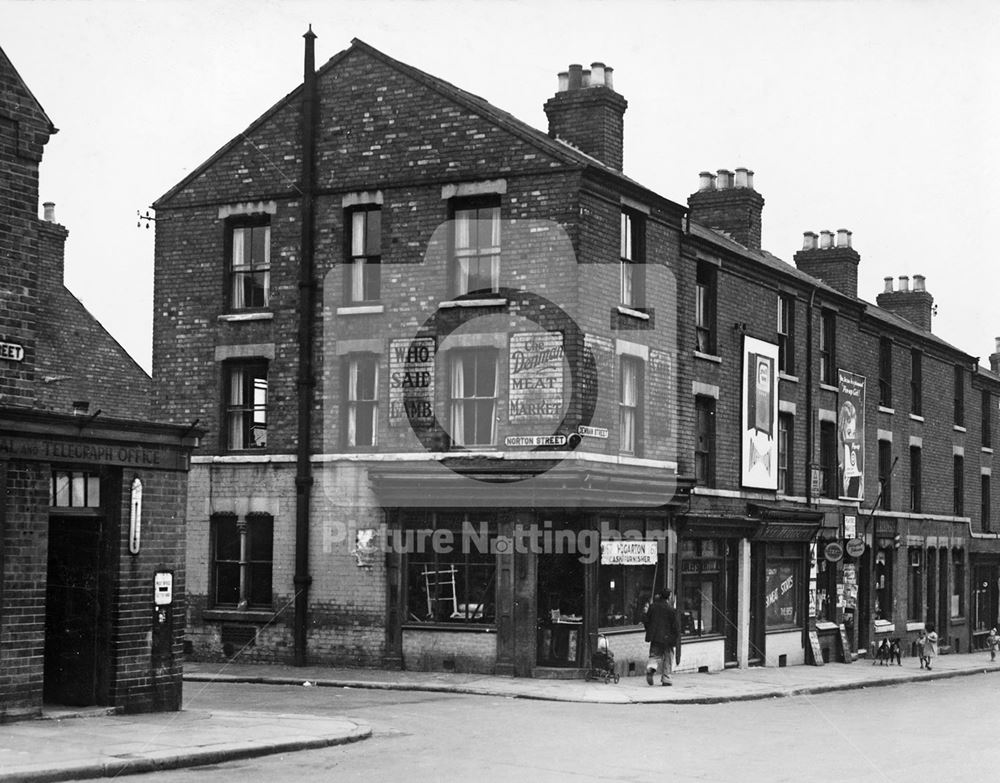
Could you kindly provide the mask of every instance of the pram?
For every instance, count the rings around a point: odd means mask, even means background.
[[[614,654],[610,651],[607,636],[603,634],[598,634],[597,648],[591,657],[591,667],[585,672],[585,679],[589,681],[600,679],[606,684],[612,681],[617,684],[621,676],[614,670]]]

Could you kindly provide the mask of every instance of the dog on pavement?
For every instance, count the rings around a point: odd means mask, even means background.
[[[901,666],[901,641],[898,637],[891,639],[883,639],[877,649],[873,665],[892,665],[893,662]]]

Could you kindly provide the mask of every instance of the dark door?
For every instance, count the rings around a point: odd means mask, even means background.
[[[725,638],[725,657],[724,661],[726,665],[736,665],[738,661],[738,636],[739,624],[738,601],[738,541],[729,539],[725,544],[725,592],[724,609],[725,615],[723,623]]]
[[[101,520],[94,518],[51,518],[49,525],[48,565],[46,603],[46,631],[44,657],[44,698],[46,702],[76,706],[99,704],[103,693],[101,672],[108,655],[102,655],[101,611],[102,583],[102,551]]]
[[[537,561],[537,617],[538,623],[537,664],[543,666],[579,667],[584,646],[585,582],[584,566],[576,553],[557,554],[539,554]]]
[[[750,569],[749,646],[748,666],[763,666],[765,662],[765,643],[766,633],[764,617],[766,577],[766,544],[751,541]]]

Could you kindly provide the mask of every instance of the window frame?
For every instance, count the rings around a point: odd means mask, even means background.
[[[501,198],[498,194],[470,197],[457,197],[449,200],[449,215],[451,224],[449,232],[450,289],[455,297],[479,294],[491,296],[499,292],[499,284],[503,235]],[[473,259],[478,269],[485,261],[489,266],[490,284],[488,288],[470,288],[470,260],[463,271],[463,259]],[[459,246],[459,230],[464,218],[460,218],[460,213],[475,212],[475,216],[471,220],[476,224],[476,241],[464,247]],[[496,232],[497,243],[484,246],[479,243],[479,226],[487,221],[493,226],[491,230]],[[494,212],[493,216],[486,218],[480,217],[480,213],[487,210]],[[481,270],[476,273],[477,278],[482,276]]]
[[[273,591],[274,587],[274,517],[268,512],[250,512],[241,518],[231,512],[217,512],[210,516],[210,580],[209,603],[212,608],[240,611],[253,610],[272,610],[274,605]],[[223,523],[235,525],[238,553],[237,558],[219,558],[219,530]],[[235,601],[221,601],[219,592],[221,588],[220,565],[225,565],[232,569],[235,565],[237,594]],[[255,536],[250,526],[268,526],[270,557],[264,558],[254,551],[253,543]],[[267,571],[266,585],[269,597],[266,602],[252,600],[259,589],[254,587],[258,574]]]
[[[922,352],[914,347],[911,351],[911,370],[910,375],[911,407],[910,412],[914,415],[921,416],[923,411],[922,400]]]
[[[790,376],[795,376],[795,295],[788,293],[779,293],[778,298],[777,323],[778,349],[778,371]]]
[[[267,444],[269,383],[268,376],[270,363],[267,359],[257,358],[226,360],[222,365],[224,397],[222,403],[224,424],[221,435],[223,448],[229,452],[256,451],[267,449]],[[254,402],[248,402],[244,399],[237,401],[233,399],[234,372],[241,371],[246,375],[242,381],[241,397],[246,398],[248,391]],[[235,443],[234,434],[235,419],[238,415],[243,418],[239,444]],[[263,430],[263,441],[255,445],[248,445],[248,441],[255,440],[254,430]],[[257,403],[257,393],[260,389],[256,381],[263,377],[263,404]]]
[[[497,408],[500,391],[500,366],[498,349],[490,345],[450,349],[448,359],[448,378],[449,422],[448,440],[450,448],[470,448],[495,447],[497,439]],[[477,426],[477,437],[479,425],[486,422],[479,420],[479,408],[487,407],[487,400],[490,407],[490,437],[488,441],[470,440],[466,437],[466,426],[468,422],[467,406],[471,405],[474,409],[473,421]],[[493,365],[493,395],[479,394],[478,383],[480,379],[479,367],[480,361],[488,361],[485,357],[491,357]],[[466,379],[465,362],[469,356],[476,360],[476,367],[472,374],[477,386],[471,394],[466,393],[465,384]],[[463,396],[457,398],[456,393],[458,382],[457,372],[458,360],[462,360],[462,388]],[[461,427],[457,418],[461,416]]]
[[[880,439],[878,442],[878,460],[879,480],[881,492],[880,508],[884,510],[891,510],[892,502],[892,484],[891,480],[892,460],[892,441]]]
[[[807,574],[803,552],[805,545],[799,542],[767,542],[765,551],[764,598],[764,621],[765,633],[801,629],[807,621],[804,600],[805,596],[803,580]],[[790,602],[794,612],[792,622],[776,622],[767,602],[769,595],[768,585],[772,582],[768,571],[773,567],[777,569],[792,567],[792,585],[786,592],[794,592]],[[782,599],[785,593],[778,595],[776,600]]]
[[[345,303],[349,305],[359,305],[377,303],[381,301],[381,265],[384,216],[381,204],[362,204],[345,209],[345,252]],[[364,216],[360,224],[364,235],[360,238],[362,245],[358,247],[357,224],[357,216]],[[373,246],[371,240],[371,233],[376,234]]]
[[[910,547],[907,551],[908,555],[907,564],[907,606],[908,620],[915,621],[925,621],[924,616],[926,601],[923,579],[923,564],[925,559],[923,549],[916,547]]]
[[[894,593],[894,561],[896,549],[892,546],[881,546],[876,549],[873,573],[874,620],[892,621],[893,615]],[[882,562],[878,562],[881,556]]]
[[[708,261],[698,260],[696,269],[695,326],[696,337],[695,350],[706,355],[717,355],[717,334],[716,324],[718,285],[718,268]]]
[[[253,215],[228,218],[225,222],[225,298],[227,313],[266,311],[270,306],[270,287],[272,224],[270,215]],[[262,293],[262,303],[240,304],[238,294],[240,282],[248,277],[252,278],[257,275],[261,275],[263,279],[260,289]],[[250,253],[250,264],[236,264],[234,256],[236,251],[236,232],[249,230],[249,250],[243,254]],[[255,264],[253,235],[255,230],[265,228],[265,236],[263,241],[264,259],[260,264]],[[242,240],[246,249],[246,240]],[[241,297],[246,297],[245,290]]]
[[[786,495],[791,495],[794,490],[794,472],[791,467],[794,463],[794,417],[791,413],[779,413],[778,417],[777,442],[777,469],[778,485],[777,492]]]
[[[965,563],[964,550],[959,547],[951,549],[949,569],[950,575],[948,617],[952,620],[964,619],[966,612],[964,582],[965,578]]]
[[[705,395],[695,395],[695,448],[694,461],[695,485],[700,486],[715,487],[716,415],[716,401],[713,397]]]
[[[639,311],[646,310],[645,270],[646,258],[646,216],[640,212],[622,207],[620,221],[620,299],[622,306]]]
[[[983,447],[988,448],[992,448],[993,437],[992,414],[993,403],[992,400],[992,395],[989,390],[984,388],[981,392],[981,442]]]
[[[839,495],[837,488],[837,474],[838,470],[837,451],[837,427],[833,422],[821,421],[820,426],[820,467],[823,474],[823,484],[821,497],[837,499]]]
[[[964,368],[960,365],[954,365],[954,424],[957,426],[965,426],[965,377]]]
[[[829,309],[822,309],[820,317],[819,351],[820,365],[820,384],[835,385],[837,380],[836,375],[837,366],[836,351],[836,312]]]
[[[910,513],[922,513],[922,448],[918,446],[910,446]]]
[[[727,619],[725,615],[728,570],[737,566],[735,552],[730,552],[734,540],[724,538],[690,537],[684,536],[678,543],[677,584],[677,609],[683,637],[690,639],[724,637]],[[710,628],[705,630],[704,612],[696,612],[690,617],[688,586],[692,580],[696,580],[696,590],[702,593],[702,586],[707,582],[711,582],[714,595],[710,597]],[[708,544],[715,546],[715,551],[705,554]]]
[[[619,409],[619,453],[631,456],[641,456],[643,452],[643,429],[645,361],[640,357],[622,353],[619,357],[619,393],[618,397]],[[633,391],[634,398],[630,403],[625,397],[627,379],[625,370],[626,366],[634,368],[633,376],[635,385]],[[628,420],[631,426],[626,426]],[[626,435],[632,436],[627,440]]]
[[[378,431],[379,423],[378,416],[380,392],[379,388],[380,376],[380,357],[377,353],[359,352],[346,355],[344,365],[344,380],[346,387],[346,393],[344,397],[344,444],[347,448],[358,449],[375,448],[378,444]],[[359,397],[362,379],[360,373],[362,364],[372,368],[371,397]],[[369,442],[358,442],[358,414],[362,411],[369,411],[370,415],[364,419],[368,424]]]
[[[892,348],[893,344],[891,338],[885,337],[881,337],[879,343],[879,405],[888,408],[892,408]]]
[[[955,454],[953,457],[953,512],[955,516],[964,516],[964,455]]]
[[[988,472],[981,474],[981,532],[992,532],[991,515],[991,476]]]

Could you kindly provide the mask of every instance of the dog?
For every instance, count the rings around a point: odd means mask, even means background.
[[[890,660],[890,647],[889,640],[883,639],[878,646],[876,652],[872,665],[878,664],[883,666],[889,664]]]
[[[873,665],[892,665],[893,662],[901,666],[901,641],[898,637],[891,639],[883,639],[877,649]]]

